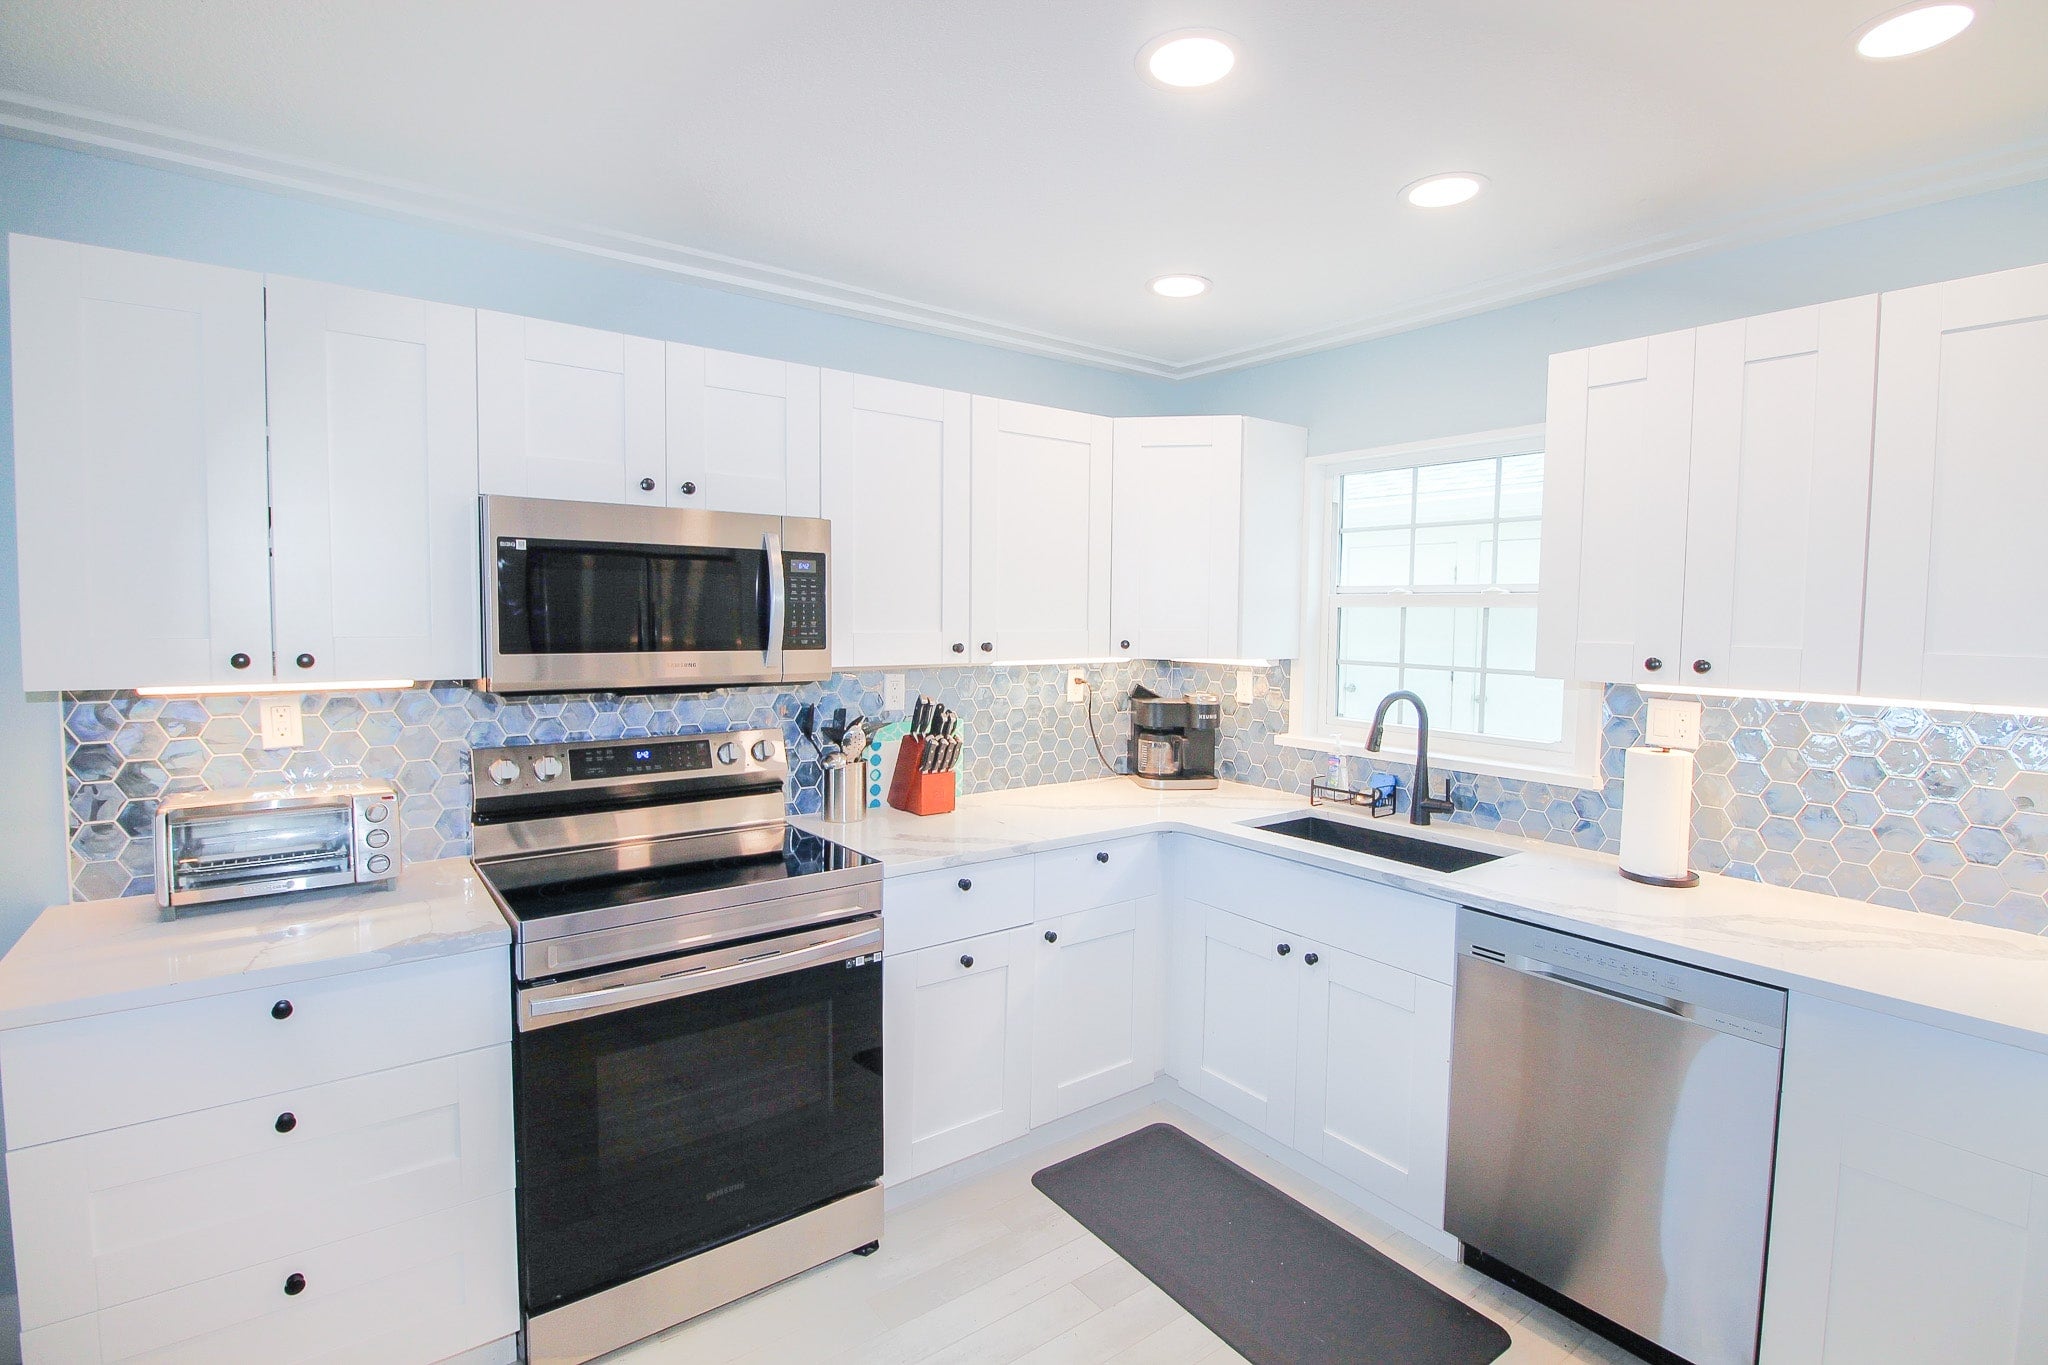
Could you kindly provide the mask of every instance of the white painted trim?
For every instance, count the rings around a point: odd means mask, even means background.
[[[1698,229],[1646,237],[1538,270],[1500,276],[1344,322],[1179,362],[1022,326],[760,263],[594,225],[558,222],[421,185],[274,153],[0,88],[0,133],[108,156],[628,265],[741,293],[1120,372],[1179,381],[1252,367],[1401,333],[1553,295],[1662,264],[2048,177],[2048,138],[2027,141],[1739,214]]]

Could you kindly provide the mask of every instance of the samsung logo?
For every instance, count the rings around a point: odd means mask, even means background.
[[[737,1182],[714,1189],[705,1196],[705,1202],[711,1202],[744,1189],[747,1182]]]

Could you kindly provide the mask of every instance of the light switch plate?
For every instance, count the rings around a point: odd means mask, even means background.
[[[300,747],[304,741],[300,697],[296,695],[266,698],[261,706],[262,745],[265,750]]]
[[[1254,700],[1256,688],[1256,676],[1251,670],[1239,670],[1236,676],[1235,699],[1238,704],[1249,704]]]
[[[1689,750],[1699,748],[1703,706],[1696,701],[1673,698],[1647,698],[1647,714],[1645,726],[1645,741],[1650,745]]]
[[[1080,668],[1068,669],[1066,695],[1068,703],[1078,705],[1086,703],[1088,696],[1088,683],[1085,670]]]
[[[883,710],[885,714],[901,713],[906,709],[905,686],[905,676],[900,673],[887,673],[884,678],[883,699]]]

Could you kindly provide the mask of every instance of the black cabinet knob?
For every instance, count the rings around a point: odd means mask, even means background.
[[[306,1279],[303,1274],[295,1272],[286,1278],[283,1288],[286,1296],[296,1296],[303,1292],[306,1287]]]
[[[960,965],[964,968],[972,968],[974,964],[974,958],[968,954],[963,954],[960,958]]]
[[[1046,930],[1043,936],[1044,940],[1048,943],[1056,943],[1058,936],[1055,930]]]
[[[1319,954],[1313,951],[1306,953],[1303,960],[1307,965],[1314,966],[1319,962]]]
[[[288,1019],[294,1013],[293,1003],[287,999],[282,999],[274,1003],[270,1012],[273,1019],[280,1020]]]
[[[1291,952],[1291,945],[1286,943],[1277,944],[1276,951],[1280,956],[1288,956]]]
[[[1128,650],[1132,647],[1130,639],[1124,639],[1119,641],[1119,648],[1123,650]]]
[[[642,491],[649,492],[653,491],[656,487],[656,483],[654,479],[650,477],[645,477],[639,481],[639,486]]]
[[[250,654],[237,652],[230,657],[230,667],[239,670],[244,670],[250,667],[252,661]]]
[[[1643,666],[1645,670],[1653,672],[1661,670],[1664,665],[1662,659],[1657,657],[1653,656],[1645,659]]]
[[[1095,856],[1097,862],[1105,864],[1110,860],[1110,854],[1106,851],[1098,851]]]
[[[1712,665],[1710,661],[1705,659],[1695,659],[1692,664],[1693,671],[1698,674],[1705,674],[1711,671]]]
[[[290,1133],[296,1128],[298,1121],[293,1113],[287,1111],[278,1115],[274,1123],[275,1130],[280,1133]]]
[[[972,883],[971,879],[963,877],[958,880],[957,884],[959,889],[964,892],[972,890]]]
[[[953,652],[957,654],[964,653],[966,648],[964,643],[956,643],[951,646]]]
[[[993,649],[992,642],[985,641],[980,644],[980,650],[985,653],[991,653]]]
[[[316,664],[315,656],[310,653],[301,653],[295,657],[295,665],[301,669],[310,669]]]
[[[697,487],[693,481],[686,481],[679,486],[679,491],[686,496],[693,495],[697,492]]]

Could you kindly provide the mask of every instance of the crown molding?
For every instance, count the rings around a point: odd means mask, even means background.
[[[634,267],[752,296],[1158,380],[1188,380],[1261,366],[1455,320],[1625,276],[1659,265],[2048,177],[2048,138],[2021,143],[1732,216],[1699,228],[1647,237],[1537,270],[1499,276],[1335,324],[1179,362],[1052,333],[756,262],[600,226],[550,220],[479,199],[305,159],[283,156],[142,121],[0,89],[0,133],[347,207]]]

